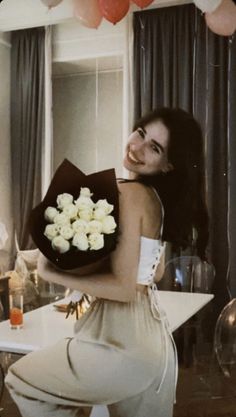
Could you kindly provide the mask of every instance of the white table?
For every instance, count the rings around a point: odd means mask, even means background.
[[[73,326],[75,322],[75,315],[71,315],[66,319],[64,314],[55,310],[52,303],[24,314],[24,328],[17,330],[11,330],[9,324],[9,319],[0,323],[0,351],[11,352],[22,354],[26,354],[32,351],[38,350],[49,345],[53,344],[62,338],[73,336]],[[167,314],[172,332],[179,327],[208,303],[212,300],[213,294],[188,293],[180,292],[160,291],[160,301]],[[102,406],[95,406],[90,417],[105,417],[109,416],[107,408]],[[57,302],[59,304],[63,304],[69,301],[64,299]]]
[[[24,328],[17,330],[12,330],[9,325],[9,319],[0,323],[0,351],[12,352],[21,354],[25,354],[42,348],[55,343],[62,338],[73,336],[73,326],[75,322],[75,315],[71,315],[66,319],[64,314],[55,310],[53,303],[39,308],[24,314]],[[209,302],[213,298],[213,294],[186,293],[182,292],[159,291],[161,303],[167,314],[172,332],[179,327]],[[57,301],[57,305],[67,303],[68,299]]]

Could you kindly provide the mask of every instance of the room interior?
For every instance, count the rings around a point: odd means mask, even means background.
[[[146,11],[167,10],[189,6],[197,9],[200,29],[206,25],[203,14],[192,1],[178,0],[156,0],[142,11],[133,3],[125,18],[114,25],[104,19],[97,29],[88,28],[73,16],[72,0],[64,0],[56,7],[49,9],[39,0],[17,0],[18,8],[15,0],[3,0],[0,5],[0,68],[1,80],[0,91],[2,100],[0,106],[1,135],[0,142],[0,193],[1,197],[0,220],[6,226],[8,237],[4,249],[0,250],[1,274],[13,269],[16,257],[15,232],[17,228],[14,201],[12,195],[12,171],[13,167],[11,114],[12,98],[11,85],[12,63],[12,40],[16,31],[42,27],[47,28],[49,58],[44,58],[49,70],[46,77],[45,124],[40,184],[41,197],[45,194],[51,177],[65,157],[76,164],[86,173],[115,167],[117,177],[125,177],[126,173],[122,166],[122,156],[126,141],[133,124],[137,95],[133,81],[134,67],[134,39],[133,16]],[[211,50],[208,41],[212,36],[212,30],[206,29],[206,47],[198,57],[197,47],[193,56],[193,64],[203,67],[207,56],[209,67],[218,67],[225,61],[227,69],[224,75],[224,88],[220,89],[220,76],[211,74],[214,82],[209,81],[207,103],[218,102],[226,95],[222,108],[223,116],[219,114],[220,105],[208,110],[203,96],[199,98],[196,91],[193,95],[198,98],[193,109],[201,119],[203,126],[210,130],[214,121],[219,131],[219,137],[214,145],[214,139],[209,133],[209,153],[214,159],[208,159],[209,191],[213,196],[209,203],[214,216],[211,263],[216,267],[216,278],[211,289],[215,296],[215,300],[174,333],[178,348],[180,371],[174,417],[226,417],[236,417],[235,376],[235,362],[230,363],[231,373],[227,376],[218,363],[213,344],[215,325],[221,311],[236,295],[235,271],[236,267],[234,254],[235,240],[234,236],[236,196],[232,191],[235,184],[235,144],[233,140],[236,130],[233,114],[236,83],[234,70],[236,65],[234,52],[236,44],[234,35],[222,36],[215,34],[212,40],[215,55],[209,55]],[[20,413],[4,391],[1,417],[20,417]],[[191,81],[193,90],[196,84],[201,96],[202,75],[196,70]],[[8,364],[18,358],[13,354],[1,359]],[[30,249],[24,241],[18,236],[21,249]],[[223,61],[211,61],[217,54],[218,47]],[[215,167],[219,167],[220,180],[215,173]],[[223,191],[216,196],[217,184]],[[222,129],[226,130],[226,136],[221,140]],[[216,120],[222,117],[223,121],[218,127]],[[219,236],[223,237],[221,243],[217,242]],[[217,145],[219,154],[214,150]],[[212,93],[212,101],[208,98]]]

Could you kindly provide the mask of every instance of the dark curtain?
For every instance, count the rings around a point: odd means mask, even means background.
[[[175,6],[134,13],[134,118],[136,119],[148,111],[158,106],[180,107],[192,113],[201,124],[205,134],[206,144],[207,176],[208,205],[211,222],[210,229],[209,257],[216,269],[216,277],[214,287],[216,310],[217,314],[229,299],[229,287],[232,295],[236,296],[236,263],[235,259],[236,247],[235,228],[236,216],[235,185],[236,155],[235,137],[236,129],[236,51],[236,39],[216,35],[208,30],[203,16],[194,5]]]
[[[192,110],[193,100],[193,70],[194,52],[193,48],[194,34],[194,24],[195,20],[194,7],[185,6],[181,7],[177,6],[134,13],[134,118],[136,119],[147,112],[156,107],[165,105],[174,107],[178,106],[187,109]]]
[[[37,29],[23,30],[12,32],[11,73],[11,144],[12,166],[12,188],[14,221],[15,229],[20,249],[29,249],[34,246],[29,235],[27,224],[30,211],[41,199],[41,154],[44,131],[44,46],[45,31],[44,28],[35,28]]]

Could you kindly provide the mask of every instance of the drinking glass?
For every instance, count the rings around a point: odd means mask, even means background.
[[[10,308],[10,325],[12,329],[18,329],[23,327],[23,292],[22,288],[15,288],[15,289],[11,291],[9,296]]]

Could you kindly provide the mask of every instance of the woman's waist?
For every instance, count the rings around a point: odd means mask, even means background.
[[[147,295],[148,293],[148,285],[136,284],[136,291]]]

